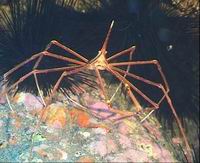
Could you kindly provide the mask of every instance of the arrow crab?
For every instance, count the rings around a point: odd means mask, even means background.
[[[31,76],[34,76],[34,81],[36,85],[44,106],[44,110],[50,105],[55,94],[58,90],[63,80],[71,75],[75,75],[81,72],[88,71],[93,71],[97,79],[100,90],[102,92],[104,99],[112,113],[119,114],[124,117],[128,117],[140,114],[140,113],[147,112],[151,113],[153,111],[159,108],[162,102],[166,100],[173,114],[178,126],[187,150],[186,154],[188,161],[192,161],[191,150],[188,141],[184,132],[184,130],[175,110],[174,106],[169,95],[169,87],[165,76],[158,61],[157,60],[141,61],[133,61],[132,56],[135,50],[135,45],[129,48],[115,54],[110,57],[107,57],[107,49],[108,43],[114,23],[114,20],[111,24],[104,42],[103,43],[102,47],[95,58],[91,60],[89,60],[84,57],[83,56],[55,40],[51,41],[44,51],[41,52],[34,55],[30,58],[22,62],[6,73],[4,75],[4,79],[5,87],[4,85],[3,95],[7,96],[10,91],[20,84],[25,80]],[[109,98],[103,82],[103,78],[101,74],[102,71],[105,71],[113,76],[121,82],[121,85],[123,85],[127,94],[130,98],[132,102],[135,107],[135,111],[127,111],[115,109],[112,106],[112,98]],[[162,80],[162,83],[155,82],[142,77],[130,72],[129,70],[131,66],[136,66],[139,65],[153,65],[159,73]],[[51,73],[54,72],[61,72],[61,74],[54,85],[52,90],[48,97],[44,99],[39,85],[38,79],[38,75]],[[133,84],[127,77],[131,78],[132,80],[136,80],[158,89],[162,92],[162,96],[157,102],[153,100],[144,93]],[[26,74],[14,83],[8,86],[7,85],[8,77],[17,72],[17,70],[33,61],[35,61],[32,71]],[[40,69],[38,68],[43,58],[48,57],[58,60],[70,63],[67,67],[63,67],[46,69]],[[53,46],[58,47],[75,57],[76,59],[66,56],[62,56],[49,52],[49,49]],[[149,105],[148,109],[143,109],[134,93],[136,93],[146,101]],[[113,60],[118,58],[122,56],[128,56],[129,60],[125,62],[113,62]],[[123,69],[122,66],[126,66],[126,70]],[[41,120],[43,115],[41,113]]]

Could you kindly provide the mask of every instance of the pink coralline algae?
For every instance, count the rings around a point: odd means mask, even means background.
[[[107,154],[107,150],[106,146],[105,141],[101,141],[103,140],[95,142],[92,143],[90,148],[91,152],[99,155],[102,157],[106,155]]]
[[[94,98],[93,99],[89,93],[84,93],[83,95],[83,99],[89,107],[90,105],[94,104],[96,102],[97,102]]]
[[[122,148],[131,148],[132,144],[130,139],[126,136],[122,134],[119,134],[119,143],[121,144]]]
[[[16,95],[13,100],[15,101],[13,102],[19,103],[23,103],[26,108],[30,110],[39,109],[43,108],[43,105],[41,99],[38,97],[37,97],[30,93],[20,93]]]
[[[143,137],[145,138],[140,138],[137,142],[138,145],[140,145],[139,148],[140,150],[145,152],[148,156],[148,157],[152,157],[157,160],[159,160],[159,162],[175,162],[174,157],[173,159],[172,153],[168,152],[170,151],[166,149],[161,146],[158,145],[154,142],[148,138],[146,137],[147,138]]]
[[[102,102],[97,102],[93,104],[88,106],[88,107],[95,116],[103,120],[108,120],[106,119],[112,120],[116,120],[121,118],[121,115],[117,114],[114,113],[110,111],[108,105],[106,103]]]
[[[117,148],[117,146],[113,140],[112,139],[108,139],[107,142],[108,146],[107,150],[109,152],[107,153],[116,152]]]
[[[174,158],[173,158],[171,153],[167,150],[163,148],[158,146],[159,145],[153,144],[152,145],[153,148],[152,148],[154,156],[154,158],[159,160],[161,162],[174,162]]]
[[[29,93],[27,93],[24,100],[24,105],[28,108],[38,109],[43,108],[42,102],[41,102],[39,98]]]
[[[88,110],[91,114],[77,108],[70,106],[69,107],[59,101],[51,104],[44,109],[42,104],[39,98],[29,93],[19,93],[13,98],[10,99],[14,107],[14,102],[19,104],[19,113],[8,115],[12,118],[11,125],[16,129],[23,129],[24,125],[24,121],[29,118],[25,114],[30,112],[29,117],[31,116],[39,118],[42,114],[41,124],[44,128],[42,136],[45,138],[41,142],[46,143],[45,139],[52,143],[45,145],[37,146],[33,148],[33,152],[37,154],[37,157],[48,160],[63,160],[67,162],[71,162],[71,156],[76,157],[74,160],[82,162],[156,162],[176,162],[171,152],[162,144],[167,143],[160,131],[160,124],[155,121],[146,121],[141,124],[136,117],[132,117],[115,121],[109,121],[111,120],[115,120],[121,117],[121,115],[112,113],[106,103],[98,101],[94,102],[92,98],[89,104],[86,105]],[[10,144],[14,145],[21,140],[21,137],[14,137],[8,141]],[[2,118],[0,121],[0,129],[4,127],[5,124]],[[73,151],[80,151],[81,155],[76,156]],[[6,98],[0,98],[0,102],[5,102]],[[31,132],[34,131],[33,126],[30,125]],[[16,118],[26,117],[25,120],[21,119]],[[60,135],[60,133],[64,133],[66,135]],[[22,108],[26,111],[21,112]],[[100,117],[100,120],[96,117]]]
[[[155,136],[158,140],[161,139],[162,135],[161,132],[160,132],[158,127],[156,126],[151,125],[150,123],[145,121],[143,124],[143,125],[151,134]]]
[[[110,162],[148,162],[149,160],[145,152],[140,151],[133,149],[129,149],[127,150],[126,150],[123,152],[119,154],[116,154],[113,159],[109,159]]]
[[[109,138],[103,137],[99,140],[99,141],[91,143],[90,148],[91,152],[99,155],[102,157],[103,157],[108,154],[112,152],[116,152],[118,150],[117,147],[117,146],[113,140]]]
[[[6,101],[5,97],[0,97],[0,104],[5,104],[6,102]]]
[[[118,127],[119,133],[126,135],[130,133],[130,127],[124,123],[122,123],[124,122],[120,123]]]

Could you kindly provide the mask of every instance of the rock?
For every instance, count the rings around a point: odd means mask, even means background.
[[[181,138],[177,137],[173,137],[172,140],[173,144],[179,145],[183,143],[182,142]]]
[[[159,162],[176,162],[176,161],[173,157],[171,153],[170,154],[169,150],[166,150],[166,149],[155,144],[152,144],[153,156],[154,158],[159,160]]]
[[[118,127],[119,133],[120,133],[124,135],[126,135],[130,133],[130,127],[126,124],[123,122],[121,123],[120,123]]]
[[[0,149],[6,148],[9,144],[7,141],[0,141]]]
[[[115,153],[118,149],[118,148],[115,142],[113,141],[115,140],[109,139],[107,141],[108,146],[107,149],[107,153],[112,153],[110,152]]]
[[[5,104],[7,102],[6,99],[6,98],[1,96],[0,99],[0,104]]]
[[[4,126],[4,124],[3,120],[0,120],[0,128]]]
[[[84,138],[86,138],[90,137],[91,134],[88,132],[80,132],[81,136],[82,134]]]
[[[104,157],[107,153],[107,149],[106,145],[107,145],[105,141],[103,140],[99,140],[101,141],[94,142],[90,145],[90,149],[91,153],[97,154],[101,156],[102,157]]]
[[[99,141],[95,142],[93,142],[91,143],[89,149],[90,147],[90,150],[92,153],[100,155],[102,157],[103,157],[108,154],[112,152],[114,153],[115,152],[118,150],[117,146],[112,139],[107,138],[104,136],[105,137],[101,137]]]
[[[105,129],[101,128],[94,128],[93,130],[95,134],[106,135],[107,133],[107,131]]]
[[[47,139],[40,134],[34,134],[32,138],[32,141],[35,142],[45,141]]]
[[[149,156],[147,157],[153,157],[154,156],[153,152],[153,148],[152,143],[151,141],[148,142],[139,144],[137,149],[144,152]]]
[[[150,133],[156,137],[156,139],[159,139],[157,140],[161,139],[162,135],[160,131],[159,130],[158,126],[153,125],[146,121],[142,123],[144,124],[143,125],[149,132]]]
[[[15,118],[17,119],[13,119],[12,122],[13,127],[17,129],[21,128],[22,124],[21,119],[19,118]]]
[[[101,121],[90,114],[76,108],[67,105],[60,102],[56,102],[48,106],[45,110],[37,109],[33,106],[31,106],[32,97],[36,98],[23,93],[20,98],[15,100],[21,103],[27,103],[35,112],[39,117],[44,110],[42,121],[47,124],[45,125],[41,122],[37,134],[33,135],[32,140],[34,144],[32,156],[34,160],[49,162],[49,161],[84,162],[153,162],[157,161],[162,162],[175,162],[173,155],[163,144],[168,144],[160,131],[160,126],[149,118],[141,124],[138,118],[130,117],[116,122],[106,121]],[[8,105],[0,105],[1,116],[0,119],[0,127],[1,131],[0,138],[3,141],[0,144],[0,159],[8,155],[3,153],[12,153],[12,156],[7,156],[11,159],[14,158],[18,161],[28,162],[27,158],[30,156],[30,136],[35,130],[33,123],[36,122],[38,117],[34,116],[28,112],[30,108],[27,109],[21,105],[12,103],[12,105],[15,109],[15,113],[11,112],[7,113],[9,108]],[[117,114],[110,113],[107,104],[100,102],[93,102],[90,106],[89,110],[103,118],[115,119],[119,115]],[[10,125],[7,133],[11,135],[7,141],[5,141],[5,125]],[[174,139],[174,143],[179,143],[179,139]],[[109,126],[110,132],[108,132],[105,126]],[[23,153],[29,153],[26,155],[20,155]],[[16,148],[20,150],[17,154]],[[28,97],[27,102],[25,99]]]
[[[137,149],[142,151],[146,153],[147,154],[149,158],[154,158],[155,160],[159,160],[159,162],[176,162],[176,160],[175,160],[170,152],[162,146],[159,145],[149,139],[145,138],[141,138],[137,143],[138,143],[138,145]]]
[[[42,121],[46,123],[49,127],[52,127],[56,129],[64,129],[66,125],[76,124],[77,125],[81,128],[104,128],[107,130],[109,130],[107,126],[103,124],[96,124],[91,122],[92,120],[91,116],[87,113],[86,112],[76,108],[70,109],[67,108],[62,104],[55,103],[50,105],[45,109],[43,111],[43,109],[39,111],[39,116],[42,116]]]
[[[93,115],[94,115],[100,119],[105,120],[109,119],[110,120],[116,120],[121,118],[122,116],[118,114],[114,113],[111,111],[110,110],[107,104],[103,102],[97,102],[93,104],[88,106],[88,107],[91,111]]]
[[[108,110],[109,109],[107,104],[103,102],[97,102],[89,106],[91,109],[99,111],[97,110]]]
[[[95,163],[95,159],[93,157],[89,156],[83,156],[79,158],[76,162],[81,163]]]
[[[11,136],[8,142],[10,146],[11,145],[16,145],[19,141],[17,137],[15,136]]]
[[[85,93],[81,96],[83,96],[83,100],[86,104],[87,105],[89,106],[95,103],[97,101],[93,98],[90,97],[92,96],[88,93]]]
[[[79,157],[83,154],[82,153],[81,151],[77,151],[74,155],[75,157]]]
[[[67,160],[68,158],[68,154],[64,151],[60,149],[57,149],[57,151],[61,154],[60,159],[61,160]]]
[[[130,139],[131,138],[129,138],[126,136],[122,134],[119,134],[119,142],[123,149],[124,148],[131,148],[132,147],[132,143]]]
[[[65,127],[67,122],[66,111],[67,111],[65,106],[63,105],[52,104],[45,109],[46,110],[41,110],[39,114],[40,117],[43,113],[42,120],[43,121],[50,127],[57,128],[57,129],[61,129]]]
[[[113,160],[109,160],[109,161],[114,162],[145,162],[150,161],[145,153],[134,149],[130,149],[126,150],[123,152],[119,154],[117,154],[115,155]]]
[[[42,157],[48,157],[48,153],[47,153],[46,149],[50,147],[49,146],[45,144],[41,144],[41,145],[33,147],[33,151],[40,155]]]
[[[29,93],[25,93],[21,92],[22,93],[17,93],[12,100],[15,103],[23,103],[29,111],[30,110],[40,109],[44,107],[42,103],[40,98],[33,95],[34,94]]]
[[[87,113],[81,110],[76,109],[72,109],[71,111],[70,109],[70,116],[73,122],[74,123],[75,123],[80,127],[87,127],[85,128],[89,127],[90,123],[90,115]]]

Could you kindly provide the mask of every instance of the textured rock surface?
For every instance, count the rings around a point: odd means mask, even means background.
[[[46,110],[44,114],[43,121],[45,123],[40,123],[38,130],[31,138],[31,136],[34,131],[38,117],[36,114],[32,114],[34,108],[39,115],[41,110],[42,109],[31,106],[37,102],[32,103],[29,101],[37,99],[33,95],[27,94],[23,94],[23,98],[19,97],[12,105],[16,113],[12,113],[7,104],[0,104],[0,161],[29,161],[32,152],[32,161],[40,162],[47,161],[77,161],[84,162],[85,159],[89,162],[101,161],[112,162],[153,162],[157,161],[162,162],[175,162],[176,160],[167,146],[167,142],[162,135],[159,124],[155,119],[151,118],[144,123],[144,125],[139,122],[138,118],[134,117],[113,122],[113,117],[119,117],[119,115],[113,115],[105,120],[100,120],[91,115],[76,108],[72,105],[66,105],[59,103],[51,104]],[[94,101],[87,107],[91,110],[95,108],[104,109],[108,109],[104,103]],[[100,115],[99,116],[104,117],[106,114]],[[33,142],[31,151],[31,141]]]

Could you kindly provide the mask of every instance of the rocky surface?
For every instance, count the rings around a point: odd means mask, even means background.
[[[89,114],[79,108],[72,103],[55,102],[52,104],[44,111],[40,102],[39,98],[29,93],[21,93],[11,100],[14,112],[11,111],[5,99],[1,96],[0,113],[0,161],[32,161],[36,162],[53,161],[63,161],[72,162],[76,161],[83,162],[150,162],[173,162],[177,161],[173,154],[172,150],[162,134],[160,125],[156,119],[152,116],[146,120],[143,124],[140,123],[139,118],[135,117],[128,118],[115,121],[115,117],[119,117],[119,115],[113,114],[108,116],[103,113],[96,116],[97,110],[94,111]],[[105,110],[107,106],[102,101],[89,100],[88,110],[96,109]],[[42,113],[43,115],[41,122],[37,130],[36,129],[36,125]],[[99,119],[99,116],[104,119]]]

